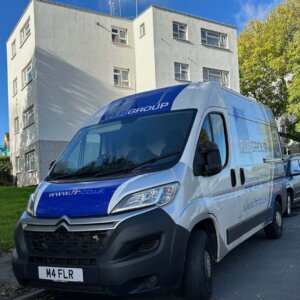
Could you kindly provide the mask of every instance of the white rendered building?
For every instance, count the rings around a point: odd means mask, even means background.
[[[18,185],[35,185],[46,176],[50,161],[55,160],[84,121],[100,107],[113,99],[135,93],[190,81],[217,81],[239,92],[239,82],[237,36],[236,27],[173,11],[155,6],[151,6],[133,20],[111,16],[100,13],[40,0],[32,0],[11,34],[7,42],[8,81],[9,99],[9,122],[11,141],[11,158]]]

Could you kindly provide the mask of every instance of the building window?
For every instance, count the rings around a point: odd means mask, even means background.
[[[19,133],[19,117],[15,117],[14,122],[14,130],[15,134]]]
[[[112,42],[116,44],[120,44],[127,45],[127,29],[116,28],[112,28]]]
[[[228,87],[229,85],[229,72],[227,71],[212,69],[204,68],[203,71],[203,81],[205,82],[212,81],[217,82],[224,86]]]
[[[173,38],[177,39],[186,40],[187,40],[187,26],[186,24],[176,23],[178,22],[173,22]]]
[[[32,69],[32,62],[31,62],[23,69],[22,74],[22,78],[23,88],[27,85],[33,80]]]
[[[29,126],[34,123],[34,114],[33,107],[32,107],[28,109],[24,112],[24,128],[28,127]]]
[[[11,54],[12,60],[16,55],[16,40],[14,40],[11,45]]]
[[[145,23],[142,23],[140,26],[140,38],[144,36],[146,34],[145,27]]]
[[[20,32],[20,42],[22,46],[25,41],[26,41],[30,34],[31,33],[30,28],[30,20],[28,20],[23,27]]]
[[[15,96],[18,92],[17,83],[17,79],[16,77],[13,81],[13,96]]]
[[[34,150],[32,151],[31,151],[25,154],[25,170],[26,172],[35,171],[36,169],[35,152],[35,150]]]
[[[16,173],[20,173],[20,156],[17,156],[15,160],[15,167]]]
[[[184,64],[178,63],[175,62],[174,66],[175,70],[175,78],[176,80],[185,81],[189,81],[189,66],[188,64]]]
[[[201,38],[202,44],[216,47],[223,48],[227,48],[227,35],[222,33],[214,32],[203,29],[201,29]]]
[[[124,87],[129,87],[129,69],[118,68],[114,68],[114,84],[115,86]]]

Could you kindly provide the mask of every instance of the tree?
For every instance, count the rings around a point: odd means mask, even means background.
[[[255,20],[250,22],[241,34],[238,41],[239,49],[240,74],[241,92],[244,94],[255,98],[272,109],[275,116],[279,116],[289,111],[295,113],[300,106],[299,64],[300,44],[299,34],[300,28],[300,0],[288,0],[275,8],[264,21]],[[296,113],[299,120],[300,114]],[[300,133],[300,123],[298,127]]]

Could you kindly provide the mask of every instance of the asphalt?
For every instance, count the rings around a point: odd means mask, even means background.
[[[284,232],[283,237],[279,240],[269,240],[265,239],[263,231],[257,234],[236,248],[214,267],[214,287],[213,300],[251,300],[255,299],[278,300],[300,300],[300,205],[294,211],[292,217],[284,219]],[[97,295],[88,295],[69,293],[49,292],[47,291],[31,299],[38,300],[54,300],[69,299],[75,300],[84,298],[109,300],[116,299]],[[180,300],[184,299],[173,295],[143,295],[139,297],[127,297],[121,299],[128,300]],[[2,274],[1,258],[0,260],[0,269]],[[8,268],[6,272],[11,272]],[[0,283],[2,276],[0,275]]]

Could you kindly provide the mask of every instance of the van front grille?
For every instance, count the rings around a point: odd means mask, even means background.
[[[54,232],[41,232],[25,231],[25,236],[29,249],[35,253],[44,254],[79,254],[83,255],[88,254],[102,254],[112,234],[112,230],[98,231],[73,232],[69,232],[65,229],[60,229]]]

